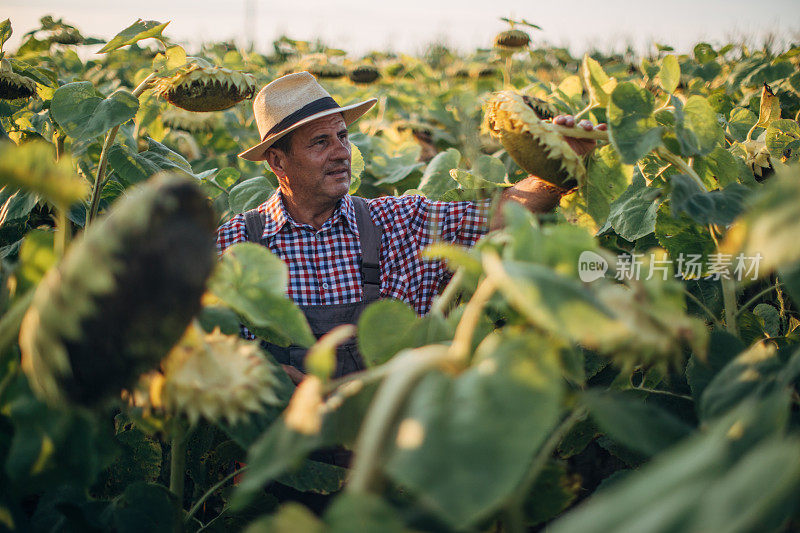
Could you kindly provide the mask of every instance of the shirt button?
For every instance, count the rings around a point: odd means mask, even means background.
[[[322,286],[324,289],[328,289],[329,286],[328,283],[323,283]]]

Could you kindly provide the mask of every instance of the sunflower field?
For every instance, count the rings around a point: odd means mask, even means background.
[[[12,531],[485,532],[790,532],[800,527],[800,45],[781,50],[698,43],[688,55],[659,44],[646,56],[592,52],[575,59],[567,49],[537,44],[534,24],[515,20],[485,48],[465,55],[435,45],[419,56],[374,52],[358,58],[320,43],[279,38],[266,55],[221,41],[190,52],[169,39],[166,23],[138,20],[106,43],[48,15],[15,51],[2,48],[12,33],[12,20],[0,24],[0,529]],[[342,105],[377,97],[377,107],[350,129],[353,152],[351,193],[365,197],[416,194],[443,201],[492,199],[531,173],[570,190],[553,212],[535,215],[510,201],[502,207],[503,228],[492,230],[471,249],[435,243],[423,252],[454,272],[427,315],[420,317],[402,300],[380,300],[362,313],[355,335],[368,369],[332,379],[336,346],[354,333],[346,327],[316,339],[299,308],[286,296],[287,267],[264,247],[239,243],[218,257],[214,243],[217,225],[264,202],[278,187],[269,167],[237,158],[238,151],[259,141],[250,106],[255,90],[281,75],[307,69]],[[308,376],[296,387],[261,344],[240,338],[241,324],[272,344],[306,346]],[[589,132],[553,124],[556,115],[571,114],[609,127]],[[563,137],[583,137],[597,143],[589,155],[578,156]],[[331,456],[353,454],[347,468]]]

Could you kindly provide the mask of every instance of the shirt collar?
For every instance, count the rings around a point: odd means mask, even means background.
[[[265,239],[274,235],[288,222],[293,226],[298,227],[308,227],[307,225],[298,223],[292,219],[291,215],[285,210],[280,189],[278,189],[266,202],[259,207],[260,211],[265,215],[265,224],[261,239]],[[341,217],[356,237],[359,237],[359,233],[355,214],[355,210],[352,199],[349,194],[344,196],[337,206],[331,217],[323,224],[323,229],[329,227]]]

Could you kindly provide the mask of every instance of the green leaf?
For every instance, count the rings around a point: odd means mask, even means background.
[[[456,187],[457,184],[450,175],[450,169],[457,169],[461,156],[460,152],[454,148],[450,148],[445,151],[438,154],[429,162],[422,176],[419,188],[428,198],[438,200],[443,193]]]
[[[701,64],[708,63],[716,58],[718,54],[709,43],[698,43],[694,48],[693,52],[696,60]]]
[[[658,126],[652,115],[654,108],[654,96],[646,90],[637,86],[631,82],[622,82],[614,89],[608,102],[607,111],[610,141],[619,152],[624,163],[633,164],[654,149],[662,144],[661,139],[663,128]]]
[[[742,107],[736,107],[731,111],[727,127],[728,132],[736,141],[743,142],[746,140],[748,132],[757,121],[756,115],[749,109]]]
[[[118,422],[122,415],[117,415],[118,428],[114,439],[120,450],[120,454],[109,468],[103,472],[96,483],[93,491],[95,495],[100,494],[107,498],[119,495],[129,485],[137,481],[150,482],[155,482],[160,474],[162,461],[162,449],[159,441],[147,435],[132,425]]]
[[[621,196],[633,180],[633,166],[622,164],[618,152],[611,146],[604,146],[594,152],[587,166],[587,175],[584,195],[589,215],[599,224],[605,223],[610,213],[610,205]]]
[[[9,39],[12,34],[12,27],[9,19],[5,19],[4,21],[0,22],[0,52],[4,44]]]
[[[137,19],[137,21],[119,33],[101,49],[97,53],[106,53],[137,42],[147,38],[155,38],[163,42],[162,32],[169,23],[162,23],[155,21],[145,21],[141,19]]]
[[[253,209],[257,207],[271,197],[275,189],[267,178],[263,176],[260,176],[248,179],[236,185],[230,189],[228,200],[231,211],[235,213],[243,213],[248,210]]]
[[[396,300],[383,300],[370,305],[364,311],[359,319],[358,328],[358,340],[359,350],[367,366],[374,366],[384,363],[400,350],[407,347],[407,333],[419,319],[416,314],[406,303]]]
[[[716,252],[716,245],[707,226],[698,224],[682,212],[676,217],[671,214],[671,210],[668,203],[664,203],[658,210],[655,225],[655,235],[659,243],[669,254],[676,267],[676,273],[687,279],[692,279],[707,274],[709,256]]]
[[[314,343],[315,339],[303,314],[293,301],[285,296],[288,280],[288,270],[286,264],[265,247],[252,243],[239,243],[229,247],[222,256],[217,269],[209,282],[209,290],[244,319],[245,325],[260,337],[279,345],[295,344],[307,347]]]
[[[241,175],[240,171],[232,167],[227,167],[220,170],[211,180],[225,190],[229,190],[239,179]]]
[[[515,337],[500,342],[493,353],[456,377],[437,372],[426,375],[412,393],[405,409],[386,464],[387,471],[394,481],[406,487],[457,529],[465,528],[491,513],[514,491],[526,471],[519,466],[529,462],[558,420],[562,392],[556,353],[537,337]]]
[[[723,141],[724,134],[717,120],[717,114],[706,99],[699,95],[692,95],[686,102],[681,111],[676,104],[676,125],[675,132],[683,153],[688,156],[705,155],[709,153]],[[675,98],[672,103],[676,103]]]
[[[569,506],[577,498],[581,488],[576,476],[569,474],[566,461],[549,460],[544,467],[535,482],[523,505],[527,525],[533,526],[552,519]]]
[[[753,313],[763,321],[763,332],[770,337],[778,337],[781,333],[781,319],[780,314],[774,306],[764,303],[760,303],[753,308]]]
[[[681,72],[679,63],[676,57],[671,54],[667,54],[662,60],[660,69],[658,73],[661,86],[667,94],[671,94],[675,92],[680,82],[680,76]]]
[[[70,137],[77,140],[89,140],[104,134],[111,129],[132,119],[138,110],[139,103],[138,99],[125,90],[118,90],[109,97],[104,99],[98,96],[91,82],[70,82],[56,90],[51,101],[51,115]]]
[[[240,325],[238,315],[233,311],[227,307],[221,306],[205,306],[201,311],[197,318],[203,330],[210,333],[216,328],[219,328],[222,333],[228,335],[237,335],[240,331]]]
[[[766,131],[766,145],[772,157],[785,163],[797,163],[800,159],[800,125],[795,120],[782,119],[772,121]]]
[[[127,186],[144,181],[154,174],[163,171],[171,171],[189,175],[199,179],[202,175],[195,174],[190,165],[182,156],[151,138],[147,137],[148,145],[148,150],[141,152],[135,152],[123,144],[115,144],[108,151],[108,163],[122,183]]]
[[[705,157],[695,159],[693,168],[701,177],[706,184],[710,184],[709,189],[728,187],[729,184],[737,183],[740,170],[739,163],[736,158],[727,150],[721,146],[717,146]]]
[[[21,219],[27,219],[31,211],[37,205],[37,197],[36,195],[26,191],[19,190],[14,187],[5,185],[0,190],[0,226]]]
[[[128,486],[123,494],[114,500],[110,508],[114,530],[123,533],[131,533],[144,531],[168,533],[174,531],[174,524],[182,521],[182,512],[173,494],[164,485],[139,482]]]
[[[57,162],[53,160],[53,145],[40,141],[31,141],[18,146],[11,143],[0,143],[0,185],[5,194],[12,196],[17,189],[40,196],[64,210],[74,203],[85,198],[88,190],[88,184],[85,179],[79,177],[74,173],[72,161],[66,156]],[[26,203],[21,201],[16,207],[24,210]],[[9,208],[15,206],[6,200],[6,204]]]
[[[295,533],[301,531],[305,533],[322,533],[326,531],[325,526],[317,517],[313,512],[301,504],[294,502],[289,502],[282,505],[275,513],[263,516],[249,524],[243,533],[262,533],[266,532],[275,533]]]
[[[601,234],[612,228],[623,238],[629,241],[634,241],[654,231],[657,211],[661,202],[662,189],[647,187],[644,177],[637,173],[633,176],[631,184],[609,207],[609,214],[605,224],[597,233]]]
[[[603,69],[600,63],[585,54],[582,61],[580,72],[581,79],[590,97],[590,102],[597,105],[604,107],[608,105],[610,95],[617,85],[617,80],[608,76]]]
[[[299,491],[326,495],[340,491],[344,485],[347,470],[345,468],[316,461],[310,460],[306,460],[295,470],[283,474],[277,477],[276,481]]]
[[[469,170],[469,173],[480,178],[485,181],[492,183],[501,184],[505,184],[506,170],[505,166],[499,158],[485,154],[481,154],[476,157],[472,166]]]
[[[328,526],[327,533],[350,533],[354,532],[365,533],[403,533],[408,531],[392,506],[379,496],[371,493],[359,493],[345,492],[336,498],[326,510],[324,516],[324,520]]]
[[[737,183],[732,183],[723,190],[705,191],[691,178],[686,175],[680,174],[670,177],[672,188],[670,200],[672,214],[674,218],[680,213],[685,213],[694,221],[701,225],[714,224],[722,226],[728,226],[743,212],[745,199],[751,191],[746,187]]]
[[[36,230],[28,231],[19,250],[19,264],[16,274],[19,285],[18,289],[21,293],[35,287],[41,280],[47,271],[56,264],[57,260],[54,250],[54,231]]]
[[[361,176],[365,168],[365,162],[360,150],[355,144],[351,144],[351,184],[348,192],[352,195],[357,191],[361,183]]]
[[[631,396],[611,393],[588,392],[584,396],[584,403],[600,429],[613,439],[626,447],[649,456],[657,455],[690,434],[692,428],[665,411]]]
[[[745,346],[738,338],[724,331],[712,331],[709,341],[708,356],[704,359],[692,354],[686,368],[686,377],[696,404],[699,404],[699,400],[708,385],[717,373],[721,370],[739,353],[744,350]]]

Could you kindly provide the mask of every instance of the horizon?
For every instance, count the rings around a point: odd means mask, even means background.
[[[650,52],[654,43],[672,46],[677,53],[689,53],[694,44],[705,41],[717,46],[733,42],[759,47],[772,38],[778,50],[800,40],[800,18],[786,15],[795,12],[800,16],[800,4],[795,0],[773,0],[770,10],[743,0],[707,0],[699,4],[691,0],[672,0],[668,10],[656,9],[661,3],[643,2],[633,5],[622,0],[608,0],[599,13],[595,4],[586,0],[565,0],[545,3],[532,8],[522,0],[507,0],[491,7],[481,2],[446,0],[431,4],[422,0],[407,0],[402,7],[372,5],[362,0],[352,0],[334,5],[316,0],[308,0],[303,9],[289,5],[270,6],[266,0],[241,0],[223,5],[203,1],[175,0],[167,6],[153,0],[140,0],[136,6],[111,6],[97,0],[71,0],[68,8],[54,0],[6,0],[14,33],[5,48],[10,51],[18,47],[24,34],[38,27],[40,18],[48,14],[78,28],[84,36],[109,39],[139,18],[170,23],[163,33],[176,43],[195,49],[204,42],[233,41],[244,48],[251,39],[258,52],[269,52],[272,42],[283,34],[295,40],[316,41],[360,56],[372,49],[420,55],[430,44],[440,43],[460,53],[491,47],[494,35],[509,26],[499,18],[525,19],[542,26],[542,31],[526,28],[535,43],[567,48],[574,56],[591,49],[618,53],[630,46],[639,54]],[[101,47],[85,46],[85,53],[92,54]],[[566,23],[563,18],[564,11],[572,14]]]

